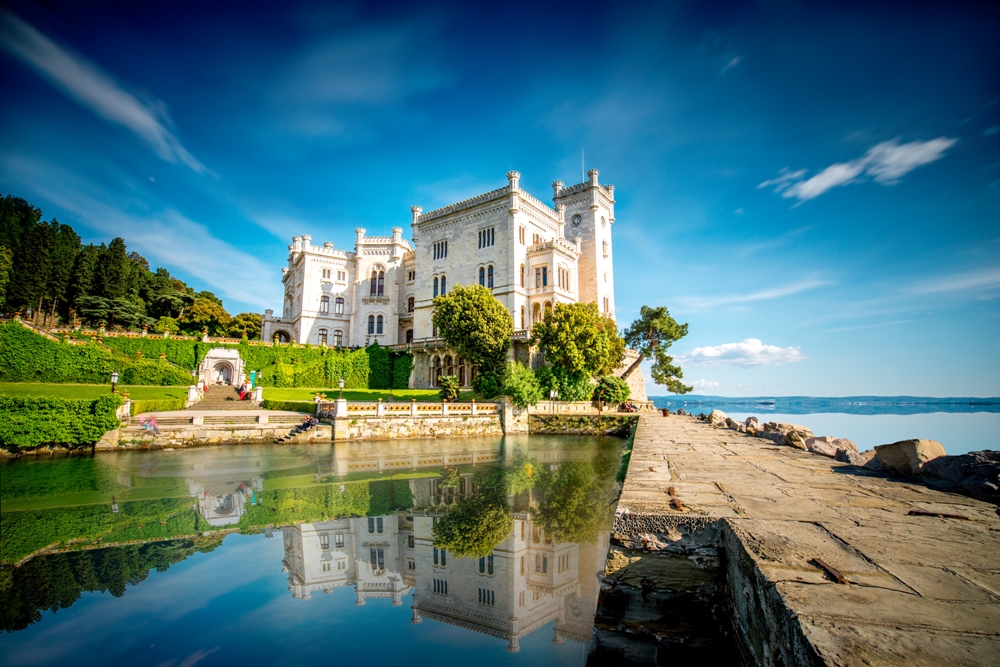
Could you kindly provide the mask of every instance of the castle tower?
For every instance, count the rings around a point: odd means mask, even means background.
[[[581,253],[578,266],[579,286],[579,302],[596,302],[601,313],[614,317],[615,313],[614,284],[612,245],[612,227],[615,221],[614,212],[614,185],[599,185],[597,169],[590,169],[587,182],[567,187],[560,180],[553,183],[553,200],[557,210],[564,206],[565,225],[564,230],[565,238],[572,241],[578,241]]]

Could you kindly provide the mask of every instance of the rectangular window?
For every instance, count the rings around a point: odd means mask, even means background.
[[[542,559],[542,574],[547,573],[548,570],[547,565],[547,556],[543,556]]]
[[[495,602],[495,597],[493,591],[488,589],[480,588],[478,591],[478,598],[479,604],[487,606],[494,606]]]
[[[338,330],[334,332],[334,341],[336,346],[339,347],[343,345],[343,331]]]
[[[338,548],[344,548],[344,537],[342,533],[337,533],[335,536],[335,543]]]
[[[320,300],[320,313],[329,313],[330,300],[329,296],[322,296]]]
[[[525,243],[525,229],[522,225],[519,228],[519,243],[522,245],[526,244]]]
[[[438,579],[433,579],[433,593],[441,595],[448,595],[448,590],[447,581]]]
[[[536,555],[535,562],[535,572],[540,574],[541,570],[541,557],[540,555]]]
[[[548,283],[547,282],[548,277],[547,270],[547,266],[542,266],[541,271],[542,287],[546,287]]]
[[[331,563],[327,562],[326,562],[322,564],[322,569],[325,573],[326,572],[331,570]]]
[[[411,559],[410,558],[407,562],[407,569],[413,571],[416,569],[415,565],[415,561]]]
[[[521,591],[519,595],[519,606],[523,607],[525,604],[525,592]]]
[[[536,266],[535,271],[535,287],[540,289],[541,285],[541,268]]]
[[[345,560],[338,560],[337,564],[338,568],[337,569],[341,571],[346,570],[347,566],[347,564]]]
[[[368,525],[368,533],[370,534],[374,534],[375,530],[375,521],[374,517],[369,517],[367,521]]]
[[[331,278],[331,270],[329,269],[322,269],[322,278],[327,280]]]
[[[409,549],[413,549],[415,545],[414,536],[412,535],[408,535],[407,545]]]
[[[520,574],[523,576],[525,573],[525,557],[522,555],[520,558]]]
[[[338,282],[346,282],[346,272],[344,271],[338,271],[337,274],[337,278]]]
[[[328,550],[330,546],[329,535],[327,534],[320,534],[320,545],[322,550]]]

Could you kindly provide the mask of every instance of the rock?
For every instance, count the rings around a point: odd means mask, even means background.
[[[785,434],[794,431],[804,434],[804,437],[812,437],[813,435],[812,431],[807,427],[799,425],[785,423],[769,422],[763,426],[765,433],[774,432],[779,432]]]
[[[830,436],[822,436],[820,437],[810,437],[805,439],[805,445],[807,450],[814,453],[835,458],[840,449],[857,452],[857,448],[854,442],[848,439],[835,438]]]
[[[861,453],[855,450],[843,449],[838,449],[834,457],[836,460],[856,466],[863,467],[875,457],[875,451],[871,450]]]
[[[752,428],[756,431],[761,431],[761,426],[759,421],[755,416],[750,416],[744,421],[745,425],[748,429]]]
[[[785,440],[784,444],[803,450],[807,449],[805,442],[806,435],[801,432],[792,430],[785,435]]]
[[[688,413],[683,408],[679,408],[676,413],[677,415],[686,416]]]
[[[990,503],[1000,504],[1000,451],[978,451],[956,456],[942,456],[926,462],[920,469],[922,480],[929,486],[939,490],[963,494]]]
[[[872,456],[864,465],[863,467],[869,470],[879,472],[883,471],[883,466],[876,453],[873,449],[868,451],[861,454],[862,456],[866,455],[870,452]]]
[[[912,477],[919,476],[923,464],[931,460],[945,455],[945,451],[941,443],[932,440],[918,439],[912,439],[885,445],[875,446],[876,454],[882,465],[883,469],[903,476]]]
[[[719,410],[714,410],[708,415],[707,419],[708,423],[717,427],[726,425],[728,417],[725,413]]]

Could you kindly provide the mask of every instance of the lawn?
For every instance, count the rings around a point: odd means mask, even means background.
[[[86,399],[93,400],[110,393],[110,385],[62,384],[38,383],[0,383],[0,395],[23,397],[36,397],[74,399]],[[119,392],[127,391],[133,400],[151,400],[182,399],[187,397],[187,387],[171,386],[128,386],[119,384],[117,388]]]
[[[345,389],[343,393],[344,398],[350,401],[375,401],[379,399],[387,400],[390,392],[396,401],[409,401],[414,398],[420,401],[428,401],[435,402],[440,400],[438,391],[434,389],[408,389],[388,390],[366,389]],[[314,394],[319,393],[331,400],[338,398],[340,393],[338,389],[323,388],[282,388],[264,387],[263,398],[280,401],[312,401]],[[460,400],[468,400],[474,397],[474,392],[468,391],[460,394]]]

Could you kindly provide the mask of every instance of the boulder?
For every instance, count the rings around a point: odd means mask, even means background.
[[[874,450],[870,450],[861,454],[863,456],[871,453],[872,455],[870,459],[865,463],[863,467],[869,470],[879,472],[883,472],[883,466],[875,451]]]
[[[751,416],[746,419],[744,423],[747,428],[752,428],[756,431],[761,431],[761,426],[759,421],[755,416]]]
[[[707,419],[708,423],[715,427],[726,426],[728,416],[723,412],[719,410],[714,410],[708,415]]]
[[[685,409],[681,408],[677,410],[676,414],[679,415],[683,416],[688,414]]]
[[[855,449],[838,449],[834,458],[838,461],[861,467],[865,466],[868,462],[875,458],[875,450],[870,450],[863,452],[859,452]]]
[[[812,437],[813,435],[812,431],[807,427],[800,425],[776,422],[769,422],[764,425],[764,433],[775,432],[786,434],[793,431],[803,434],[804,437]]]
[[[884,470],[908,477],[916,477],[920,475],[921,469],[926,462],[945,455],[945,451],[940,442],[922,439],[911,439],[885,445],[876,446],[876,455]]]
[[[805,443],[806,436],[803,432],[793,430],[785,434],[785,440],[784,444],[799,449],[804,450],[808,449]]]
[[[811,452],[835,458],[838,450],[844,450],[857,452],[857,448],[854,442],[848,439],[835,438],[830,436],[823,436],[819,437],[810,437],[805,439],[806,449]]]
[[[928,486],[939,490],[963,494],[990,503],[1000,504],[1000,451],[978,451],[956,456],[942,456],[926,462],[920,469],[922,479]]]

